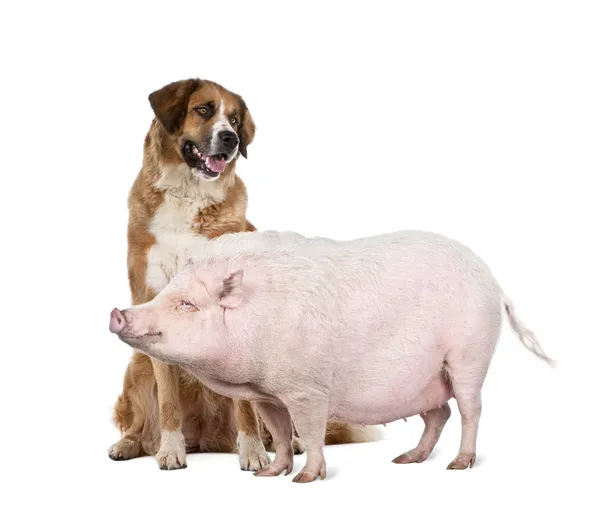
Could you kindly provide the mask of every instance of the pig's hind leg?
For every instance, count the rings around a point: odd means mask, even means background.
[[[420,463],[426,460],[432,452],[451,413],[448,403],[445,403],[440,407],[420,414],[425,424],[425,428],[417,447],[393,459],[393,462],[399,464]]]
[[[287,475],[292,472],[293,464],[293,456],[294,452],[292,446],[293,430],[291,417],[288,411],[285,407],[278,407],[270,403],[258,402],[256,406],[260,416],[270,432],[273,439],[276,454],[275,459],[272,463],[254,473],[257,476],[277,476],[283,472]]]
[[[476,444],[478,428],[481,412],[481,392],[484,380],[487,373],[493,350],[485,347],[474,341],[473,343],[459,347],[449,352],[446,359],[446,367],[461,417],[462,427],[461,441],[458,456],[448,465],[447,469],[465,469],[474,465],[476,458]]]

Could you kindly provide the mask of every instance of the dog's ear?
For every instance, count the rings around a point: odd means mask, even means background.
[[[256,128],[252,117],[244,101],[241,100],[242,111],[241,116],[241,123],[239,131],[239,151],[244,158],[247,158],[247,146],[253,141]]]
[[[190,95],[201,85],[201,80],[197,79],[189,79],[171,83],[149,95],[148,99],[157,118],[168,134],[173,134],[179,130],[185,118],[187,111],[187,107]]]

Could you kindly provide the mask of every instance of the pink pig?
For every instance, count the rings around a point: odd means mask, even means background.
[[[426,426],[418,446],[393,460],[397,463],[423,462],[432,451],[451,412],[447,401],[455,396],[462,419],[462,437],[458,454],[447,468],[464,469],[475,464],[476,440],[481,410],[481,389],[499,336],[504,311],[523,344],[540,358],[549,361],[534,336],[516,317],[512,306],[484,262],[462,244],[432,233],[407,231],[345,242],[317,238],[311,239],[292,233],[257,232],[233,234],[189,246],[194,258],[151,302],[122,311],[112,310],[109,328],[127,344],[165,362],[179,364],[216,392],[229,397],[252,400],[273,436],[276,449],[275,460],[255,475],[272,476],[292,472],[292,420],[307,449],[307,462],[293,481],[308,482],[326,475],[323,447],[326,423],[329,418],[360,424],[383,424],[420,413]]]

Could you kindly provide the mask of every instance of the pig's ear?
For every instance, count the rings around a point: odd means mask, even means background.
[[[223,280],[221,289],[219,293],[219,304],[224,307],[229,308],[235,308],[242,302],[243,294],[243,270],[240,269],[232,273]]]

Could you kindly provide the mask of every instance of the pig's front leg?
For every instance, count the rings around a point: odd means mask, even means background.
[[[326,466],[323,451],[327,422],[329,401],[326,394],[318,393],[282,398],[288,407],[298,434],[306,446],[307,456],[306,464],[298,474],[293,478],[293,482],[302,483],[312,482],[318,478],[325,479],[326,475]]]
[[[284,407],[278,407],[273,404],[262,402],[256,403],[257,410],[272,436],[276,454],[275,460],[270,464],[255,473],[255,476],[277,476],[284,471],[287,476],[292,471],[293,465],[293,457],[294,451],[292,447],[292,440],[293,434],[292,421],[288,410]]]

